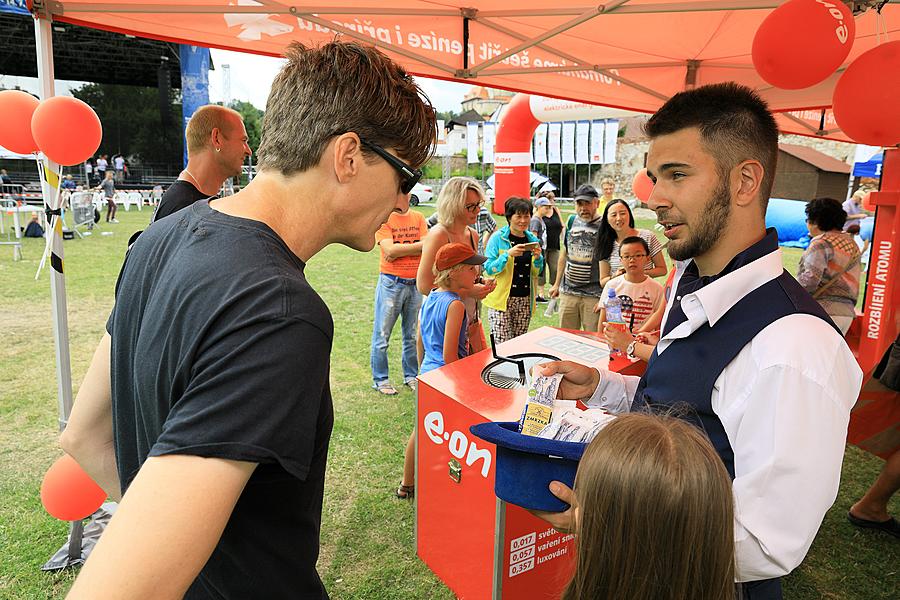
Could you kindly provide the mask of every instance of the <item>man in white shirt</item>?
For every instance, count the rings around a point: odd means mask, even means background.
[[[559,394],[560,398],[586,398],[589,405],[602,405],[615,412],[688,405],[684,418],[704,428],[734,480],[736,577],[745,599],[781,599],[780,579],[803,561],[825,514],[836,498],[850,412],[860,389],[862,373],[843,339],[829,318],[784,270],[775,230],[765,230],[765,211],[774,178],[777,149],[777,128],[763,101],[749,89],[733,83],[699,87],[672,97],[644,126],[651,141],[647,167],[655,186],[648,203],[665,229],[670,256],[676,260],[676,272],[657,347],[642,378],[622,376],[569,362],[551,363],[543,371],[565,373]],[[564,513],[541,515],[559,529],[572,529],[572,509]],[[550,490],[569,504],[574,498],[571,489],[555,481]]]

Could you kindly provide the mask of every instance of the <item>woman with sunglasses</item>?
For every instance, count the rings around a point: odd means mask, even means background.
[[[434,281],[433,268],[436,253],[440,247],[452,243],[463,243],[478,251],[478,237],[474,226],[481,208],[485,203],[484,191],[477,181],[468,177],[453,177],[442,187],[437,200],[438,224],[431,228],[424,240],[421,258],[417,274],[417,287],[420,293],[427,296],[433,287]],[[476,304],[495,288],[493,280],[476,285],[469,298],[465,303],[470,332],[479,333],[478,329],[482,327]],[[483,350],[483,332],[476,336],[469,335],[470,353]]]
[[[645,269],[648,276],[657,277],[665,275],[667,271],[661,243],[654,233],[650,231],[636,228],[633,213],[625,201],[621,199],[614,199],[606,206],[601,223],[594,254],[595,258],[599,261],[600,285],[604,287],[610,279],[624,273],[619,253],[619,245],[621,241],[629,237],[636,236],[643,238],[647,243],[650,249],[649,255]]]

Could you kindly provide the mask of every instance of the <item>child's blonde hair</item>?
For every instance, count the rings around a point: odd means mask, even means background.
[[[435,266],[431,267],[435,277],[434,282],[434,287],[448,287],[451,282],[451,279],[453,275],[468,265],[461,263],[448,268],[440,270]]]

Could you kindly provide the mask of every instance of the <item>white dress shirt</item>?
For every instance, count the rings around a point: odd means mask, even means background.
[[[740,582],[780,577],[792,571],[804,558],[828,509],[832,506],[837,495],[850,411],[858,396],[863,374],[843,338],[828,323],[812,315],[794,314],[775,321],[754,337],[724,369],[714,384],[711,401],[712,408],[721,421],[734,453],[734,478],[736,579]],[[687,319],[660,340],[656,351],[663,354],[674,340],[688,336],[708,321],[712,327],[742,297],[783,273],[780,248],[722,277],[680,300]],[[602,372],[601,382],[588,404],[621,411],[628,408],[636,390],[638,378]],[[676,263],[673,294],[688,262]],[[663,321],[667,320],[670,302]]]

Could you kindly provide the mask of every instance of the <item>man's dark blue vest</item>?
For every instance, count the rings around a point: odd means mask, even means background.
[[[722,424],[710,405],[715,382],[724,369],[759,332],[778,319],[793,314],[808,314],[821,318],[837,329],[822,307],[800,285],[788,272],[783,271],[781,275],[754,290],[739,301],[711,328],[708,321],[687,337],[673,340],[662,354],[653,353],[637,389],[632,410],[666,411],[672,409],[681,417],[697,425],[705,431],[733,480],[734,474],[734,454]],[[777,249],[777,234],[770,228],[765,238],[736,257],[717,278]],[[682,276],[677,292],[671,293],[670,303],[702,287],[703,283],[693,277],[693,286],[683,284],[686,276]],[[679,305],[672,305],[664,332],[668,332],[686,319]]]

